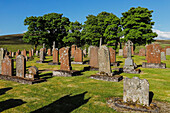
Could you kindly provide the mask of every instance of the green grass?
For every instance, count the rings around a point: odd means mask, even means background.
[[[22,104],[15,107],[1,109],[6,113],[12,113],[10,112],[21,113],[25,112],[28,113],[34,111],[40,108],[47,107],[52,110],[57,110],[61,113],[65,111],[65,112],[82,113],[105,113],[116,112],[107,106],[106,102],[106,98],[113,97],[123,97],[123,81],[117,83],[115,82],[111,82],[96,80],[88,78],[91,75],[96,73],[98,71],[86,71],[82,73],[84,75],[73,77],[54,77],[50,78],[52,71],[48,71],[40,74],[40,78],[48,77],[47,82],[31,85],[21,84],[14,82],[10,81],[0,80],[0,89],[7,88],[11,87],[12,89],[8,90],[5,94],[0,95],[0,102],[8,101],[10,99],[19,99],[27,103]],[[153,99],[163,101],[170,102],[170,74],[169,76],[170,70],[170,56],[167,56],[167,61],[162,61],[167,63],[167,69],[146,69],[139,67],[142,71],[141,74],[128,74],[122,73],[123,76],[131,78],[136,76],[142,79],[148,79],[150,86],[150,90],[155,94]],[[27,68],[30,66],[37,66],[41,70],[47,69],[52,70],[59,69],[61,66],[49,66],[47,63],[41,64],[34,63],[39,59],[36,56],[33,61],[27,62]],[[136,64],[140,65],[144,62],[145,57],[139,56],[134,56],[133,58]],[[89,65],[76,65],[72,65],[74,70],[80,70]],[[123,67],[125,58],[120,57],[122,56],[117,56],[117,61],[121,61],[119,68]],[[45,61],[52,61],[52,56],[47,56]]]

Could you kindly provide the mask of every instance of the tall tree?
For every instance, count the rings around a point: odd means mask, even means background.
[[[63,38],[63,42],[70,46],[74,44],[76,44],[79,48],[84,42],[84,41],[81,37],[82,24],[81,24],[77,21],[73,22],[71,22],[67,28],[68,35]]]
[[[123,39],[124,41],[131,40],[134,44],[135,45],[140,45],[150,43],[154,40],[152,39],[158,35],[156,33],[152,31],[152,26],[154,25],[154,21],[153,23],[151,18],[152,16],[151,12],[152,13],[153,12],[152,10],[148,10],[147,8],[138,7],[136,8],[132,7],[128,12],[122,13],[123,17],[121,17],[121,24],[123,28],[122,35],[123,33],[124,39]]]
[[[70,22],[68,18],[64,17],[61,16],[64,14],[52,13],[48,13],[50,14],[46,14],[43,16],[36,17],[30,16],[32,17],[27,17],[24,21],[24,25],[28,25],[28,30],[24,35],[24,36],[23,40],[29,43],[33,43],[36,47],[38,44],[47,43],[45,44],[51,48],[52,48],[53,41],[56,41],[57,45],[57,47],[60,47],[64,45],[63,41],[62,40],[67,34],[66,28],[69,24]]]
[[[25,34],[24,32],[23,40],[28,43],[34,44],[35,45],[35,49],[36,49],[38,45],[43,43],[46,39],[45,37],[44,39],[44,34],[45,36],[44,31],[45,31],[44,26],[44,22],[45,22],[42,17],[30,16],[32,17],[26,17],[26,19],[24,21],[24,25],[28,25],[28,30]]]
[[[120,23],[120,22],[119,18],[114,15],[115,14],[104,12],[99,13],[97,16],[91,15],[90,15],[86,17],[88,19],[85,22],[84,27],[82,33],[83,31],[83,36],[88,44],[90,45],[94,45],[98,46],[99,44],[100,38],[102,38],[102,43],[104,44],[108,44],[108,45],[113,47],[112,43],[117,43],[119,41],[118,32],[120,30],[121,30],[119,25]]]

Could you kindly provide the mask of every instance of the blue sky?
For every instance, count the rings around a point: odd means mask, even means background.
[[[82,23],[86,22],[86,17],[90,14],[96,15],[101,12],[104,11],[115,14],[116,16],[121,17],[121,13],[128,11],[131,7],[138,7],[138,6],[147,8],[154,11],[152,14],[153,16],[152,18],[155,23],[153,30],[158,33],[158,35],[157,39],[170,39],[170,0],[0,0],[0,35],[13,34],[22,33],[28,29],[25,25],[24,27],[24,20],[26,17],[33,16],[41,16],[48,13],[62,13],[64,17],[68,17],[71,21],[76,21],[76,20]]]

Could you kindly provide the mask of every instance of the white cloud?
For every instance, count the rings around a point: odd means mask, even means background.
[[[159,36],[154,39],[163,40],[170,40],[170,32],[166,32],[154,29],[153,30],[154,33],[155,31],[158,35]]]
[[[26,30],[22,32],[24,33],[28,32],[26,31]]]

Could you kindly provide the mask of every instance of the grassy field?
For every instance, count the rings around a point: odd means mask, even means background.
[[[45,109],[51,110],[60,113],[70,112],[77,113],[110,113],[115,111],[107,106],[106,102],[106,98],[113,97],[123,97],[123,81],[117,83],[115,82],[111,82],[96,80],[88,78],[91,75],[96,73],[98,71],[88,71],[82,72],[82,76],[68,77],[51,77],[52,73],[52,70],[59,69],[61,66],[49,66],[47,63],[41,64],[34,63],[40,58],[35,57],[33,61],[27,61],[27,68],[31,66],[37,66],[42,73],[40,73],[40,78],[46,78],[47,82],[31,85],[21,84],[14,82],[10,81],[0,80],[0,103],[1,107],[0,108],[0,112],[9,113],[13,112],[16,113],[20,113],[27,112],[25,113],[34,112],[40,112]],[[142,79],[147,79],[150,85],[150,89],[154,94],[153,100],[154,99],[156,100],[170,102],[170,74],[169,76],[170,70],[170,56],[167,56],[167,60],[162,62],[167,63],[167,69],[146,69],[139,67],[143,71],[139,74],[129,74],[121,73],[122,76],[131,78],[136,76]],[[134,56],[133,59],[137,65],[141,65],[144,61],[145,57],[138,56]],[[89,65],[75,65],[77,64],[73,65],[72,64],[73,70],[82,70]],[[120,57],[122,56],[117,56],[117,61],[121,62],[119,68],[123,67],[125,58]],[[46,61],[52,61],[52,56],[47,56]],[[114,68],[116,67],[111,67]]]
[[[79,76],[69,77],[52,77],[52,70],[60,69],[60,66],[49,66],[47,63],[41,64],[34,63],[40,58],[34,57],[34,60],[28,61],[26,65],[27,69],[31,66],[37,66],[40,73],[40,77],[45,79],[48,81],[41,83],[32,85],[22,84],[10,81],[0,80],[0,112],[7,113],[22,113],[37,112],[42,113],[43,110],[46,113],[45,109],[51,111],[51,113],[57,112],[58,113],[66,113],[70,112],[77,113],[117,113],[113,109],[108,107],[106,103],[106,98],[113,97],[123,97],[123,80],[119,82],[111,82],[96,80],[88,78],[91,75],[96,73],[98,71],[85,71],[81,73],[83,74]],[[161,62],[166,63],[167,67],[166,69],[153,69],[138,67],[143,71],[139,74],[129,74],[121,73],[122,76],[131,78],[135,76],[139,77],[141,79],[147,79],[150,85],[150,89],[154,94],[153,100],[164,101],[170,103],[170,56],[166,56],[167,60]],[[11,42],[0,45],[0,47],[7,47],[8,50],[16,51],[18,48],[22,48],[19,50],[27,49],[33,46],[29,44],[14,44],[10,43],[15,41],[11,39]],[[136,64],[140,65],[144,62],[146,62],[145,57],[135,55],[133,58]],[[120,57],[122,56],[117,56],[116,60],[120,62],[120,67],[112,67],[112,72],[116,68],[123,68],[125,58]],[[79,65],[73,64],[73,70],[82,70],[89,65]],[[52,61],[52,56],[47,56],[45,61]],[[164,43],[160,45],[164,47]],[[141,46],[136,48],[142,48]],[[83,59],[87,60],[88,58]],[[15,62],[14,65],[15,68]]]

